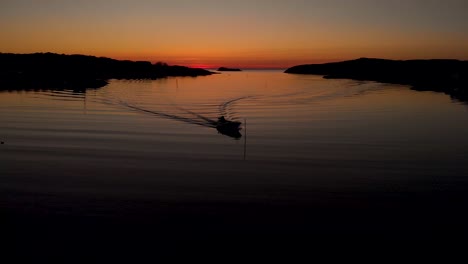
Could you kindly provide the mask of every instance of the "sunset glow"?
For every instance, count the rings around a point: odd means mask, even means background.
[[[448,259],[464,259],[468,231],[468,0],[0,0],[0,218],[2,222],[2,263],[129,263],[258,262],[313,263],[320,259],[354,261],[351,259],[422,259],[436,255]]]
[[[367,0],[353,1],[205,1],[51,1],[4,0],[0,4],[0,52],[22,53],[47,52],[104,56],[119,59],[162,61],[172,64],[209,68],[222,66],[252,68],[284,68],[298,64],[324,62],[365,57],[374,57],[394,59],[441,58],[468,59],[468,35],[466,28],[468,21],[466,1],[428,1],[417,0],[401,2],[391,1],[371,1]]]

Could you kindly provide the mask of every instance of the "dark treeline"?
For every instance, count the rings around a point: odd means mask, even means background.
[[[136,61],[118,60],[107,58],[82,55],[65,55],[49,53],[19,54],[0,53],[0,90],[17,89],[56,89],[67,88],[76,89],[97,88],[106,85],[108,79],[153,79],[171,76],[201,76],[213,74],[213,73],[203,69],[198,69],[181,66],[170,66],[165,63],[160,62],[153,64],[147,61]]]
[[[340,78],[375,81],[386,83],[409,85],[416,90],[427,90],[444,92],[461,101],[468,101],[468,61],[450,60],[408,60],[404,61],[379,59],[361,58],[362,59],[331,63],[302,65],[291,67],[284,72],[288,73],[325,75],[325,78]]]

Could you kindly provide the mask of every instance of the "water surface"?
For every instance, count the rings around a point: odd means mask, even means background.
[[[113,80],[103,88],[81,92],[69,90],[57,91],[12,91],[0,93],[0,140],[5,142],[0,148],[0,205],[7,218],[14,222],[12,236],[19,248],[35,249],[43,237],[53,237],[36,254],[45,254],[49,244],[60,247],[56,242],[61,239],[72,244],[81,241],[97,248],[100,242],[118,247],[132,248],[130,240],[152,237],[157,245],[174,250],[181,241],[202,241],[211,245],[216,241],[257,241],[283,244],[286,238],[315,237],[314,241],[336,238],[349,242],[359,235],[366,241],[378,238],[407,241],[446,237],[466,240],[465,212],[468,163],[468,107],[441,93],[414,91],[405,86],[347,80],[328,80],[315,76],[285,74],[279,71],[255,71],[251,70],[194,78],[171,78],[156,80]],[[220,134],[212,124],[221,116],[242,123],[241,136],[236,138]],[[145,246],[138,245],[132,250],[138,252]],[[119,228],[117,238],[113,228]]]

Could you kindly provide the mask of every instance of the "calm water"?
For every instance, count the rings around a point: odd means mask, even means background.
[[[194,78],[170,78],[158,80],[113,80],[106,87],[81,93],[70,91],[20,91],[0,93],[0,140],[5,142],[0,148],[0,207],[16,224],[12,237],[18,238],[19,247],[36,248],[40,237],[51,236],[61,240],[86,241],[90,231],[105,243],[115,240],[115,232],[104,228],[113,223],[129,238],[151,235],[173,243],[196,240],[200,237],[237,237],[238,233],[262,240],[277,234],[292,236],[311,235],[350,237],[357,234],[395,239],[419,239],[450,235],[466,240],[465,211],[468,169],[468,106],[440,93],[413,91],[403,86],[347,80],[326,80],[318,76],[290,75],[275,71],[244,71]],[[236,139],[222,134],[208,124],[221,116],[242,123],[241,137]],[[152,227],[142,233],[135,232],[135,223]]]

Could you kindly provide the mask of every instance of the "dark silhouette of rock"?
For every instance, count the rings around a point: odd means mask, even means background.
[[[241,71],[241,69],[233,68],[222,67],[218,68],[218,71]]]
[[[65,55],[50,53],[18,54],[4,53],[0,53],[0,90],[31,89],[71,89],[80,90],[88,88],[98,88],[106,85],[108,79],[153,79],[171,76],[201,76],[213,74],[212,72],[202,69],[198,69],[181,66],[170,66],[165,63],[160,62],[153,64],[147,61],[141,61],[115,60],[110,58],[81,55]]]
[[[342,78],[360,80],[376,81],[386,83],[409,85],[416,90],[426,90],[443,92],[458,100],[468,102],[468,61],[452,60],[388,60],[382,59],[360,58],[361,59],[347,61],[321,64],[298,65],[287,69],[284,73],[324,75],[324,78]]]

